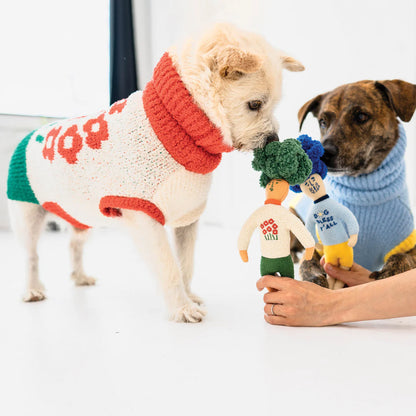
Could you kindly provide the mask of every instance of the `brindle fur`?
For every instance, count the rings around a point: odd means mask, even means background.
[[[320,122],[321,141],[325,149],[324,159],[330,173],[353,176],[372,172],[379,166],[397,142],[399,134],[397,117],[404,121],[410,121],[416,108],[416,86],[401,80],[373,81],[366,80],[340,86],[332,91],[317,96],[304,104],[297,115],[301,127],[306,116],[310,111]],[[416,267],[416,247],[406,252],[391,256],[380,271],[373,272],[370,277],[380,279],[394,275]],[[319,263],[320,257],[316,252],[312,260],[303,262],[300,267],[300,273],[303,279],[327,287],[327,283],[324,272]],[[299,242],[293,241],[291,245],[292,249],[292,257],[297,258],[299,250]],[[369,118],[364,122],[359,122],[362,113]]]

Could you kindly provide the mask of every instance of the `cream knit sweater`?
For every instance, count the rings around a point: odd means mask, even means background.
[[[287,257],[290,253],[290,231],[294,234],[305,248],[314,247],[315,243],[313,237],[299,219],[285,208],[279,205],[273,204],[266,204],[258,209],[250,216],[241,229],[238,241],[238,250],[247,250],[253,233],[257,227],[260,231],[260,236],[261,252],[263,257],[274,258]]]
[[[17,148],[10,164],[8,183],[8,195],[9,199],[39,204],[81,229],[114,223],[123,215],[123,209],[145,212],[159,222],[175,227],[188,225],[198,219],[204,208],[211,182],[212,172],[220,163],[221,152],[233,150],[224,144],[221,132],[208,118],[197,105],[183,83],[169,55],[165,54],[156,67],[153,79],[148,84],[144,92],[138,91],[111,106],[108,110],[91,115],[62,121],[42,127],[25,138]]]

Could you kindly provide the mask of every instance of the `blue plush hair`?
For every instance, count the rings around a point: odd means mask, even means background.
[[[297,139],[301,144],[303,149],[309,157],[312,162],[312,170],[311,175],[315,173],[319,174],[323,179],[327,176],[327,167],[321,159],[324,153],[324,149],[322,145],[319,140],[314,140],[307,135],[300,135]],[[295,185],[290,187],[292,191],[297,193],[301,192],[300,185]]]

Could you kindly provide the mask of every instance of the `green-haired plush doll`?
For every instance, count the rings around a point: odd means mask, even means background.
[[[262,254],[260,267],[262,276],[279,274],[281,276],[294,278],[294,270],[293,263],[290,253],[290,231],[294,234],[305,248],[305,258],[309,260],[313,254],[315,242],[313,237],[298,218],[281,205],[289,191],[289,186],[303,183],[309,177],[312,167],[312,163],[298,141],[294,139],[288,139],[283,142],[271,142],[262,149],[255,149],[254,158],[252,165],[255,170],[261,171],[260,184],[266,191],[266,199],[264,205],[258,209],[250,216],[241,229],[238,241],[238,248],[243,262],[249,261],[247,251],[252,234],[257,227],[260,231],[261,249]]]

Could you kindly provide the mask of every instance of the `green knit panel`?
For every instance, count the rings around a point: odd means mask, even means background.
[[[19,143],[11,159],[8,176],[7,191],[7,195],[9,199],[14,200],[34,203],[39,205],[39,203],[31,187],[27,176],[26,157],[26,149],[30,139],[34,132],[31,132]]]
[[[279,272],[280,276],[294,278],[294,267],[291,255],[287,255],[289,256],[278,258],[268,258],[261,256],[260,269],[261,276],[268,275],[274,275]]]

